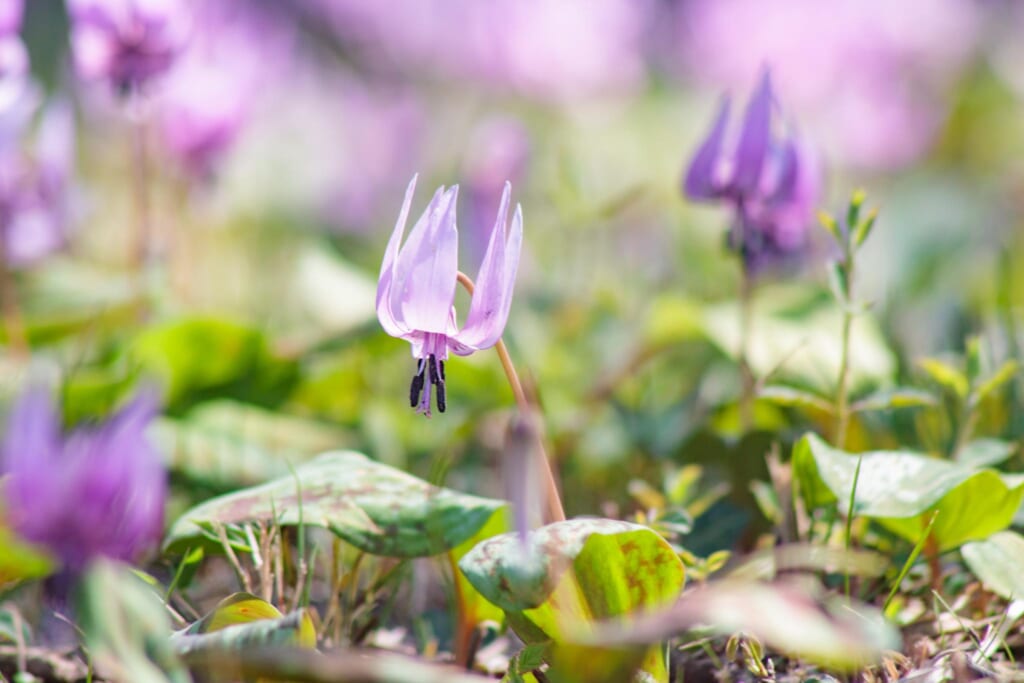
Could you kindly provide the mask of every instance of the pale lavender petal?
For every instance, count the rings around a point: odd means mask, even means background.
[[[723,143],[731,106],[730,98],[726,96],[722,100],[717,117],[709,133],[695,155],[687,171],[684,182],[684,189],[686,196],[692,199],[710,199],[719,196],[721,192],[716,174],[721,161]]]
[[[517,205],[511,228],[506,241],[506,232],[510,185],[506,185],[502,198],[496,222],[477,279],[476,286],[465,325],[455,338],[462,344],[479,350],[492,346],[500,339],[508,318],[522,243],[522,216],[521,207]]]
[[[771,115],[773,99],[769,72],[765,71],[761,84],[749,103],[746,111],[735,160],[735,171],[731,185],[733,190],[741,196],[749,196],[757,191],[770,143],[771,129]]]
[[[454,298],[457,277],[458,237],[456,221],[457,186],[435,196],[424,215],[413,229],[397,260],[391,294],[392,310],[410,329],[445,334],[448,330],[448,317]]]
[[[393,232],[386,249],[380,273],[376,299],[376,307],[379,321],[386,332],[391,336],[400,337],[408,333],[409,329],[402,321],[396,318],[391,307],[391,290],[395,277],[394,270],[418,178],[418,173],[412,179],[407,187],[400,213]]]

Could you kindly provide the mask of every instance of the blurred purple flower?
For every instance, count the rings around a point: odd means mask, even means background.
[[[80,572],[90,560],[98,555],[129,562],[160,540],[167,478],[160,457],[145,436],[145,430],[158,411],[155,393],[143,391],[104,424],[75,430],[66,436],[61,436],[60,421],[46,389],[32,386],[17,400],[10,415],[0,461],[0,472],[8,475],[4,486],[8,521],[22,538],[47,548],[60,559],[68,573]]]
[[[772,90],[770,74],[766,70],[757,90],[748,104],[740,130],[732,137],[728,127],[731,102],[728,96],[724,98],[711,129],[694,156],[684,178],[684,192],[690,199],[724,202],[734,210],[734,224],[730,232],[730,246],[740,253],[748,270],[755,271],[778,261],[785,261],[800,254],[806,245],[820,191],[820,171],[813,150],[793,135],[781,136],[776,133],[776,101]]]
[[[517,204],[509,232],[508,219],[511,185],[505,185],[491,237],[479,270],[465,325],[460,329],[457,324],[453,305],[458,272],[458,236],[456,224],[456,206],[458,187],[439,188],[425,211],[413,227],[405,244],[401,244],[417,180],[415,176],[408,186],[396,226],[387,246],[381,270],[376,299],[378,320],[389,335],[407,340],[412,344],[412,356],[419,360],[410,390],[410,404],[429,417],[431,389],[436,388],[436,403],[440,413],[446,409],[444,362],[450,352],[463,356],[493,346],[500,338],[507,321],[522,242],[522,212]]]
[[[37,131],[34,153],[30,155],[17,147],[0,152],[0,237],[7,267],[20,268],[31,265],[65,244],[69,222],[70,178],[74,163],[74,137],[73,114],[67,102],[55,102],[44,112]]]
[[[378,68],[390,66],[406,72],[424,72],[474,81],[498,90],[509,90],[540,99],[567,100],[630,91],[641,85],[645,74],[644,50],[648,17],[653,3],[648,0],[488,0],[375,0],[306,0],[349,46],[362,53]]]
[[[486,119],[471,133],[467,156],[463,162],[463,174],[467,180],[465,184],[466,204],[469,216],[469,228],[463,234],[469,258],[474,262],[479,262],[489,240],[490,214],[494,205],[499,203],[506,183],[519,184],[526,174],[530,157],[530,138],[526,127],[517,119],[503,116]]]
[[[9,36],[17,33],[21,25],[24,6],[23,0],[0,0],[0,36]]]
[[[67,0],[72,24],[72,44],[76,68],[83,78],[109,80],[118,91],[125,92],[138,89],[168,71],[187,41],[190,23],[184,0]]]
[[[986,4],[967,0],[837,0],[825,3],[814,0],[697,0],[678,4],[679,11],[670,63],[687,63],[689,74],[715,87],[738,87],[752,79],[764,63],[771,63],[775,80],[786,92],[789,105],[799,107],[816,138],[827,146],[829,158],[868,168],[897,168],[911,163],[926,153],[937,136],[952,100],[947,96],[971,56],[979,34],[981,8]]]
[[[39,102],[39,90],[30,77],[28,54],[20,38],[15,34],[0,34],[0,153],[16,145],[28,124]]]

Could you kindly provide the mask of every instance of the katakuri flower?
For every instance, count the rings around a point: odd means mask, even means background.
[[[144,434],[158,410],[155,393],[143,391],[109,420],[97,426],[79,428],[63,437],[58,416],[46,388],[35,386],[23,392],[11,411],[0,457],[0,474],[6,475],[4,490],[7,521],[23,539],[47,548],[62,562],[65,573],[78,574],[93,557],[103,556],[128,562],[158,542],[162,532],[166,477],[161,458]]]
[[[438,412],[446,410],[444,362],[450,353],[465,355],[493,346],[499,341],[507,321],[522,244],[522,208],[517,204],[509,229],[508,220],[511,185],[506,183],[499,205],[497,216],[478,274],[465,324],[461,328],[457,325],[454,298],[458,275],[458,236],[456,222],[457,187],[438,189],[424,212],[413,227],[403,246],[402,241],[416,184],[415,176],[408,186],[396,226],[387,246],[380,274],[376,302],[379,321],[389,335],[410,341],[417,364],[410,391],[410,405],[429,417],[431,410],[431,393],[435,393]]]
[[[820,191],[820,172],[813,150],[795,134],[778,134],[775,112],[778,107],[772,90],[770,74],[766,71],[757,90],[748,104],[740,129],[730,142],[728,126],[731,103],[728,95],[724,98],[712,128],[692,159],[684,179],[683,190],[691,200],[723,202],[733,208],[735,216],[729,239],[729,246],[739,252],[749,270],[756,270],[773,261],[783,260],[799,253],[806,245]]]
[[[118,91],[125,92],[137,89],[168,71],[187,42],[191,21],[184,0],[69,0],[68,7],[72,25],[72,43],[75,65],[80,75],[88,79],[108,79]]]

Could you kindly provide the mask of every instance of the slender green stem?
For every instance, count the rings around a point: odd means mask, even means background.
[[[835,446],[841,449],[845,448],[850,416],[848,392],[849,388],[849,372],[850,338],[854,314],[850,309],[853,305],[853,291],[854,271],[853,246],[847,245],[846,250],[846,300],[843,304],[843,321],[841,337],[840,364],[835,403],[836,407],[836,429],[834,437]]]
[[[852,525],[855,514],[856,496],[856,492],[859,481],[863,456],[859,456],[857,461],[848,504],[848,508],[845,527],[845,533],[844,537],[846,550],[850,549],[852,541]],[[844,578],[844,585],[846,597],[850,598],[850,574],[848,566]]]
[[[565,514],[555,477],[543,443],[539,441],[538,446],[541,456],[541,466],[547,490],[547,516],[549,522],[562,521],[566,519]],[[525,413],[533,409],[520,380],[503,339],[499,339],[495,346],[496,350],[520,411]],[[472,297],[475,287],[473,280],[460,271],[457,275],[458,281]]]

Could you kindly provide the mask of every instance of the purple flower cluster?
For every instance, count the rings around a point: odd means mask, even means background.
[[[723,202],[733,209],[734,220],[729,237],[729,246],[740,253],[748,272],[755,272],[799,256],[808,244],[808,234],[820,194],[820,173],[814,153],[807,144],[791,133],[780,135],[777,131],[777,104],[772,90],[770,75],[766,71],[757,90],[749,102],[738,134],[730,136],[729,125],[731,99],[725,96],[710,131],[693,158],[684,178],[684,192],[691,200]]]
[[[438,189],[403,245],[402,241],[416,184],[415,176],[408,186],[398,220],[385,252],[376,297],[378,319],[387,334],[410,341],[413,356],[418,361],[410,392],[410,403],[421,414],[431,415],[431,393],[435,393],[437,409],[444,413],[446,406],[444,362],[450,353],[465,355],[494,346],[499,340],[507,322],[522,243],[522,209],[517,205],[509,230],[508,221],[511,187],[506,184],[501,198],[497,217],[479,270],[465,325],[459,328],[453,304],[458,274],[458,233],[456,223],[457,187]]]
[[[62,437],[60,421],[46,389],[33,386],[18,399],[10,415],[0,460],[0,473],[6,475],[4,493],[7,520],[20,536],[51,551],[61,562],[66,572],[80,572],[92,557],[103,556],[128,562],[157,543],[162,532],[166,477],[160,457],[146,438],[145,431],[158,409],[155,394],[143,392],[104,424],[78,429]]]

